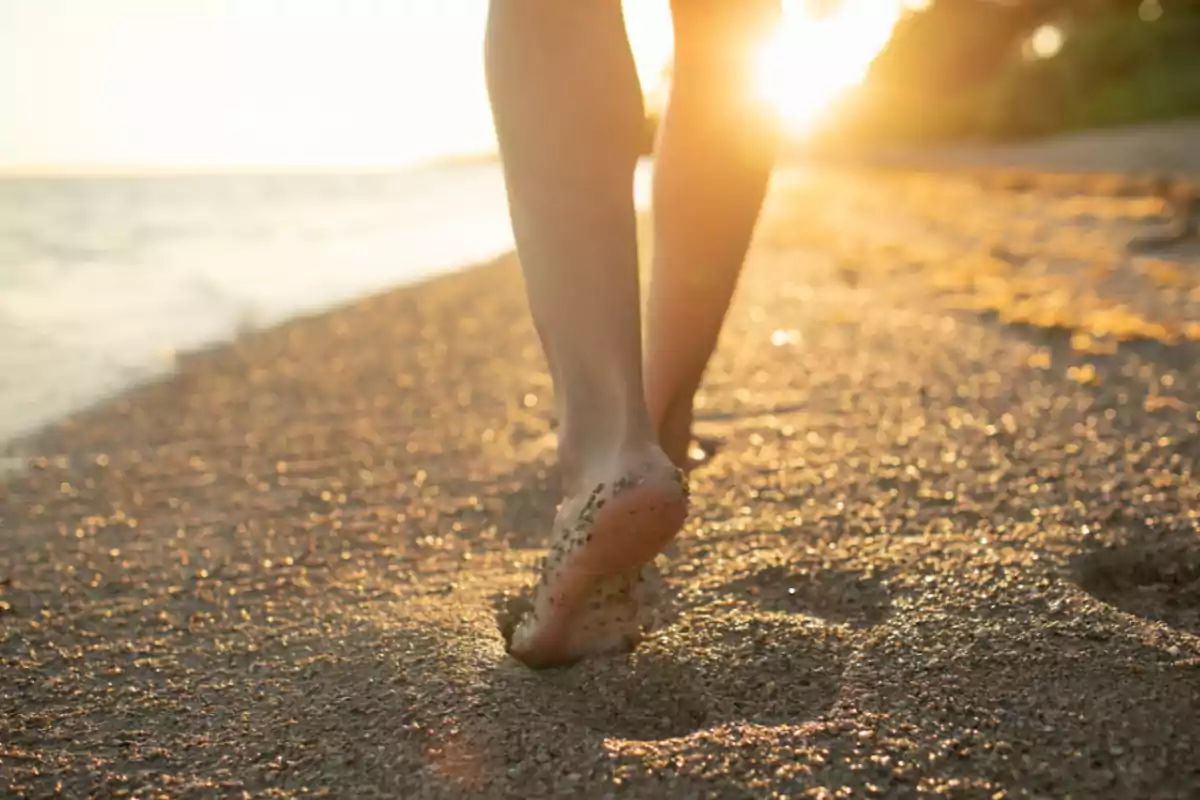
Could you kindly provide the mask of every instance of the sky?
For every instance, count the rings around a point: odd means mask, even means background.
[[[0,170],[290,166],[326,167],[407,164],[447,155],[489,151],[495,146],[483,79],[482,44],[487,0],[0,0]],[[760,88],[778,100],[799,126],[812,117],[832,92],[858,75],[890,28],[895,0],[846,0],[840,26],[822,29],[799,13],[789,14],[788,41],[766,59]],[[666,0],[625,0],[628,30],[644,85],[652,89],[670,53],[670,19]],[[800,70],[811,78],[801,83],[791,79]]]

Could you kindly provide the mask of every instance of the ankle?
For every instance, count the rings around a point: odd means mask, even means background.
[[[692,439],[692,430],[694,422],[693,397],[690,393],[685,399],[657,405],[651,403],[652,413],[652,421],[657,441],[675,465],[682,468],[686,465],[689,449]]]
[[[693,417],[690,407],[685,410],[669,416],[662,420],[657,426],[658,436],[658,441],[663,450],[677,467],[685,468],[687,464],[692,441]]]
[[[649,424],[627,431],[622,435],[603,437],[577,437],[565,432],[559,441],[558,454],[563,483],[564,495],[569,496],[589,490],[597,483],[612,479],[616,473],[624,471],[631,463],[649,458],[653,460],[663,458],[662,449]]]

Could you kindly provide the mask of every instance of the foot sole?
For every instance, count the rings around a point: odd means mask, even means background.
[[[546,559],[530,613],[514,628],[509,651],[524,663],[535,667],[562,666],[599,653],[629,648],[639,636],[640,568],[654,558],[680,530],[687,516],[687,492],[682,473],[674,468],[656,465],[642,472],[628,474],[611,485],[600,483],[585,498],[563,506],[555,525],[555,543]]]

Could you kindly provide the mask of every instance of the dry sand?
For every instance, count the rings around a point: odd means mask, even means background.
[[[1200,358],[1200,251],[1185,242],[1149,257],[1126,253],[1125,239],[1162,223],[1160,200],[991,189],[958,177],[781,171],[735,308],[704,391],[701,430],[724,441],[717,458],[694,473],[694,517],[662,568],[657,626],[637,653],[535,674],[506,657],[493,608],[530,579],[555,502],[549,385],[512,259],[285,325],[185,360],[178,374],[75,417],[21,445],[32,465],[0,486],[0,795],[20,797],[911,797],[1183,798],[1200,796]]]
[[[881,147],[872,155],[875,161],[912,167],[918,164],[938,168],[958,167],[1029,168],[1058,172],[1123,173],[1152,173],[1200,177],[1200,118],[1161,123],[1074,132],[1040,140],[1023,141],[999,145],[947,144],[931,147]]]

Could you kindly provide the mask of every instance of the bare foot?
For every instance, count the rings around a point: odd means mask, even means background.
[[[567,498],[560,508],[554,524],[554,542],[534,592],[533,607],[514,630],[509,647],[514,657],[535,668],[569,664],[588,656],[630,648],[640,634],[638,583],[639,568],[654,558],[680,530],[687,515],[687,492],[684,477],[658,448],[651,448],[622,457],[609,480],[595,483],[590,490]]]
[[[720,440],[712,437],[698,437],[693,434],[693,417],[690,410],[685,414],[676,414],[663,421],[659,427],[660,444],[667,455],[677,467],[688,472],[707,462],[715,455],[721,444]]]

